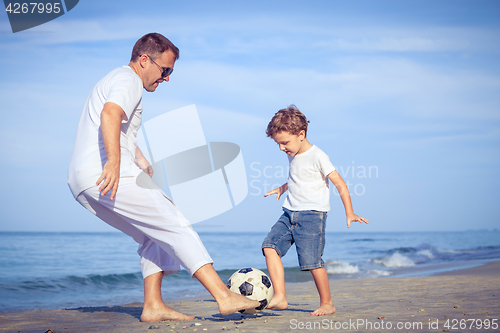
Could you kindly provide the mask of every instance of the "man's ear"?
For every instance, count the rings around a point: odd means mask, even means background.
[[[141,67],[144,68],[145,68],[147,63],[149,60],[149,56],[145,55],[147,54],[143,54],[139,57],[138,61]]]

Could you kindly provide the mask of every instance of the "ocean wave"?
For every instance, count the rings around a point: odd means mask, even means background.
[[[463,249],[436,249],[435,253],[437,254],[438,258],[446,261],[465,260],[491,259],[495,259],[500,257],[500,246],[480,246],[475,248]]]
[[[372,262],[378,265],[391,268],[406,267],[414,266],[415,262],[413,261],[408,257],[398,252],[396,252],[392,254],[393,255],[382,257],[384,258],[377,259],[373,259]]]
[[[63,291],[80,291],[84,289],[92,289],[97,287],[101,289],[120,288],[131,286],[131,287],[135,286],[139,283],[142,284],[142,274],[138,272],[136,273],[100,275],[76,276],[69,276],[58,278],[37,278],[30,280],[11,281],[8,283],[0,283],[0,290],[7,290],[11,292],[19,292],[24,293],[36,291],[41,292],[57,293]]]
[[[123,247],[128,238],[120,233],[85,234],[81,233],[0,233],[0,267],[9,267],[0,272],[0,311],[12,311],[16,309],[47,309],[132,303],[143,301],[143,280],[137,265],[136,246],[132,241],[128,248]],[[324,258],[330,279],[355,278],[384,278],[388,276],[404,276],[432,274],[441,267],[462,267],[500,259],[500,241],[499,232],[485,232],[381,233],[361,233],[357,234],[329,233]],[[200,234],[207,249],[214,259],[217,272],[224,283],[236,271],[249,265],[267,272],[259,245],[267,233],[223,233],[215,232]],[[183,270],[182,272],[164,277],[162,294],[169,300],[192,296],[209,294],[198,281]],[[312,281],[312,274],[299,268],[294,250],[282,259],[285,267],[285,282],[290,283]],[[47,243],[48,238],[53,247],[40,247],[34,245]],[[110,252],[101,247],[104,243],[109,248],[122,250]],[[67,249],[62,260],[59,251],[60,247]],[[231,255],[235,248],[245,256]]]
[[[457,262],[480,260],[488,260],[495,259],[500,257],[500,246],[481,246],[459,249],[452,249],[440,248],[427,244],[423,244],[413,247],[398,247],[385,250],[370,251],[374,257],[368,260],[372,264],[393,269],[415,266],[431,265],[435,264]]]
[[[415,253],[419,251],[419,249],[414,247],[398,247],[400,248],[396,248],[388,250],[388,254],[399,253]]]
[[[425,250],[418,251],[417,254],[420,255],[425,256],[430,259],[434,259],[435,257],[433,253],[429,249],[425,249]]]
[[[370,262],[387,267],[406,267],[429,263],[436,260],[446,260],[446,257],[450,254],[427,244],[423,244],[416,247],[398,247],[377,253],[382,253],[382,256],[375,257]]]
[[[451,254],[460,253],[473,253],[473,251],[462,251],[458,250],[442,249],[438,249],[438,252],[441,253],[453,253]]]
[[[391,272],[390,271],[380,270],[370,270],[369,273],[376,276],[387,276],[391,275]]]
[[[326,269],[328,274],[352,274],[359,273],[359,269],[357,265],[356,266],[350,265],[350,264],[346,262],[336,261],[331,261],[326,264]]]

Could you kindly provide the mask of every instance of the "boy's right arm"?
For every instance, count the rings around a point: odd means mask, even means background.
[[[277,196],[276,200],[279,200],[282,194],[286,192],[288,188],[288,186],[286,182],[285,184],[284,184],[278,188],[272,190],[265,194],[264,197],[266,197],[270,195],[277,194]]]

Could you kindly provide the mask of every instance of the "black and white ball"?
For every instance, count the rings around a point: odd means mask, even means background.
[[[260,306],[254,309],[240,310],[241,313],[246,314],[256,314],[265,308],[269,303],[274,294],[274,290],[270,278],[265,273],[258,269],[252,268],[244,268],[235,272],[229,279],[226,285],[232,291],[240,294],[249,298],[260,302]]]

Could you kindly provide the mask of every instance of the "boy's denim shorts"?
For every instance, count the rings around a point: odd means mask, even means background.
[[[327,212],[315,211],[293,211],[283,208],[284,212],[283,214],[271,229],[264,241],[263,240],[262,249],[267,248],[271,248],[275,249],[280,257],[284,256],[292,245],[295,243],[299,264],[301,270],[309,270],[324,267],[324,262],[322,258],[325,245],[325,231]]]

